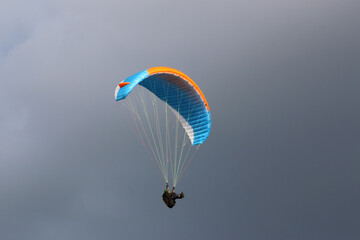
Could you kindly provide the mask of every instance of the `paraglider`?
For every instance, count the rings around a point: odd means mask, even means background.
[[[138,73],[120,82],[116,88],[115,93],[115,97],[116,101],[120,101],[129,111],[134,122],[142,144],[155,165],[159,168],[161,174],[167,185],[169,178],[169,174],[172,178],[173,190],[181,178],[184,172],[202,143],[206,140],[209,135],[211,127],[211,117],[209,105],[203,93],[193,80],[185,74],[175,69],[167,67],[153,67]],[[170,196],[170,200],[175,200],[177,195],[165,190],[164,194]],[[171,112],[174,114],[167,114]]]
[[[169,192],[169,188],[168,183],[166,183],[166,187],[162,196],[162,198],[165,204],[170,208],[174,207],[176,203],[176,199],[180,199],[184,198],[184,194],[182,191],[180,194],[176,194],[175,192],[175,188],[174,186],[171,192]]]

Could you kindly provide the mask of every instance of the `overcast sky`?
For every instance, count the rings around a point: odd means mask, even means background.
[[[226,1],[168,0],[138,1],[104,0],[1,0],[0,5],[0,240],[17,240],[170,239],[240,239],[247,240],[360,239],[360,13],[360,2],[356,0],[240,0]],[[172,209],[168,209],[161,200],[164,183],[139,142],[133,124],[120,104],[114,101],[114,89],[120,80],[153,66],[166,66],[176,68],[190,76],[200,86],[208,101],[212,115],[212,128],[209,138],[202,146],[177,187],[187,195]]]

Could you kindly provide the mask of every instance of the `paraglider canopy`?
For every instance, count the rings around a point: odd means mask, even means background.
[[[115,99],[118,101],[126,98],[127,96],[137,85],[141,85],[150,91],[160,99],[169,105],[174,112],[178,114],[179,120],[186,132],[193,146],[194,145],[202,144],[207,138],[210,132],[211,126],[211,118],[209,105],[203,93],[193,80],[185,74],[175,69],[167,67],[153,67],[138,73],[124,80],[116,87],[115,94]]]

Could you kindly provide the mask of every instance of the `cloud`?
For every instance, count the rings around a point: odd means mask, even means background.
[[[215,239],[222,238],[277,239],[286,237],[291,239],[316,238],[336,239],[341,236],[359,237],[357,213],[359,209],[354,199],[358,199],[356,188],[358,182],[359,90],[359,33],[357,29],[359,18],[357,1],[220,1],[80,1],[1,1],[0,6],[0,145],[1,239],[91,239],[120,237],[125,239],[150,237],[163,238],[172,234],[174,239],[183,238]],[[213,126],[209,138],[201,148],[179,184],[186,196],[170,213],[163,205],[160,198],[163,183],[138,141],[130,119],[113,99],[114,86],[123,79],[141,70],[159,65],[177,68],[192,77],[204,91],[212,112]]]

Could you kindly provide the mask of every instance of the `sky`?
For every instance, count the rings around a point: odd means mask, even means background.
[[[360,2],[356,0],[254,0],[192,1],[144,0],[127,1],[61,0],[1,0],[0,8],[0,240],[41,240],[145,239],[241,239],[245,240],[312,239],[360,239],[360,234],[360,93]],[[177,186],[186,196],[172,209],[168,209],[161,200],[164,184],[138,139],[131,120],[114,97],[114,89],[120,81],[140,71],[155,66],[173,67],[189,75],[202,90],[208,101],[212,116],[212,128],[209,138],[201,147]]]

